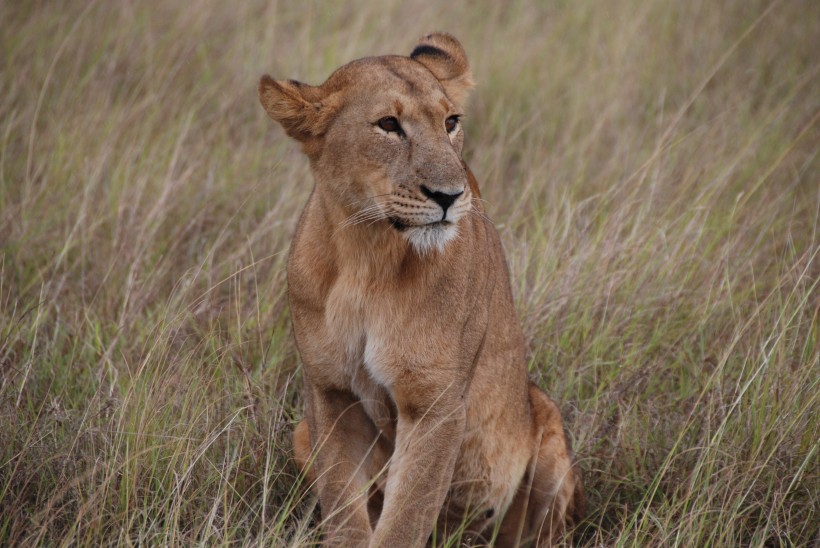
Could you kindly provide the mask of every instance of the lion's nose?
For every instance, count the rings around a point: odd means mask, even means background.
[[[449,207],[450,207],[459,196],[463,194],[463,190],[453,194],[437,191],[433,191],[421,184],[421,190],[424,195],[435,202],[442,207],[444,215],[445,217]]]

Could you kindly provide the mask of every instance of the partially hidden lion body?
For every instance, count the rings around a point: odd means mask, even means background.
[[[439,536],[457,531],[504,546],[535,540],[539,545],[551,543],[582,510],[583,492],[557,406],[527,378],[525,341],[515,313],[504,255],[496,230],[486,218],[475,179],[462,160],[463,131],[459,120],[472,81],[463,48],[452,36],[438,32],[425,37],[410,56],[370,57],[342,66],[321,87],[263,77],[258,90],[267,113],[302,144],[309,158],[316,183],[300,220],[288,261],[289,298],[298,349],[304,364],[306,417],[294,433],[295,457],[318,493],[327,538],[333,545],[424,546],[436,526]]]

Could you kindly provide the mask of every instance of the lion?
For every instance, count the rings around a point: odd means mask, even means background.
[[[515,312],[506,261],[497,232],[485,214],[476,180],[462,159],[464,132],[461,120],[473,81],[463,46],[448,33],[426,35],[408,56],[367,57],[344,65],[319,86],[262,76],[258,90],[263,109],[302,147],[310,162],[315,184],[298,223],[287,263],[288,294],[297,347],[304,367],[305,418],[292,435],[296,462],[317,492],[327,542],[341,546],[424,546],[434,532],[508,547],[531,541],[540,546],[551,544],[582,516],[584,501],[582,482],[556,404],[528,378],[524,337]]]

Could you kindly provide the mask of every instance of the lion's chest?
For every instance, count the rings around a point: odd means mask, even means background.
[[[396,340],[397,326],[385,312],[391,308],[389,298],[375,294],[353,280],[342,280],[332,288],[327,299],[321,328],[322,356],[316,356],[330,369],[335,369],[339,378],[363,403],[367,412],[379,427],[387,429],[386,422],[395,418],[390,393],[400,362],[401,340]],[[392,315],[392,320],[400,321],[398,313]]]
[[[334,285],[329,295],[325,309],[323,330],[330,347],[330,353],[337,356],[338,362],[348,375],[354,375],[359,367],[364,367],[378,384],[388,387],[393,383],[389,361],[391,349],[396,343],[391,340],[393,332],[388,320],[382,317],[385,297],[368,294],[366,289],[351,280],[347,282]]]

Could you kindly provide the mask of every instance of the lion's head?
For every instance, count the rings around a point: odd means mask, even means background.
[[[345,223],[388,223],[399,232],[421,253],[444,247],[457,234],[459,221],[471,208],[472,194],[461,158],[464,136],[460,121],[468,93],[473,84],[464,49],[450,34],[436,33],[425,36],[409,57],[399,56],[371,57],[354,61],[338,69],[321,86],[312,86],[291,80],[276,80],[264,75],[259,84],[259,99],[270,117],[281,124],[289,136],[301,142],[310,159],[316,182],[341,211]]]

